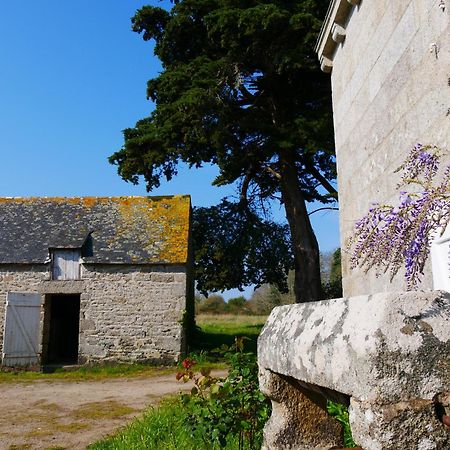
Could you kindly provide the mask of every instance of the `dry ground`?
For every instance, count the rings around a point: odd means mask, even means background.
[[[128,422],[150,404],[155,404],[163,396],[177,393],[184,389],[190,389],[191,385],[185,385],[175,380],[174,374],[161,376],[109,379],[98,381],[51,381],[37,380],[25,383],[0,383],[0,450],[38,449],[84,449],[89,444],[100,439]]]

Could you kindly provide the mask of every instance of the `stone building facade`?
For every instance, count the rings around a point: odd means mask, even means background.
[[[190,215],[190,198],[186,196],[162,197],[70,198],[16,198],[0,200],[0,346],[3,365],[20,365],[82,363],[100,361],[173,361],[178,359],[186,346],[184,324],[193,307],[193,295],[192,258],[189,233]]]
[[[448,333],[450,321],[450,288],[434,291],[428,289],[436,286],[435,268],[444,267],[447,283],[450,279],[447,241],[442,260],[427,269],[422,285],[425,291],[405,292],[401,273],[390,283],[387,277],[375,278],[374,274],[349,269],[347,254],[343,251],[343,268],[344,298],[274,308],[258,340],[259,387],[272,400],[272,415],[265,427],[263,450],[318,450],[343,447],[342,433],[324,412],[328,399],[348,406],[351,429],[356,444],[365,450],[447,450],[450,446],[450,397],[450,342]],[[341,244],[344,249],[356,223],[367,211],[373,201],[392,203],[397,202],[399,174],[393,173],[403,162],[410,148],[417,143],[436,145],[449,153],[450,129],[450,0],[332,0],[316,47],[323,71],[331,73],[340,203]]]
[[[341,247],[345,248],[356,221],[368,211],[372,202],[395,202],[398,194],[397,184],[399,175],[394,173],[404,160],[410,148],[417,143],[436,145],[448,151],[450,147],[450,2],[446,0],[376,0],[332,0],[318,44],[317,49],[323,71],[331,72],[340,205]],[[360,270],[349,270],[348,257],[343,251],[343,283],[345,296],[405,289],[403,277],[400,273],[391,284],[387,276],[378,278],[370,271],[366,275]],[[429,267],[421,287],[433,288],[431,271]]]

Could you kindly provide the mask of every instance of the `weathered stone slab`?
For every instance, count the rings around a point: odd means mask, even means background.
[[[438,396],[450,392],[450,294],[439,291],[424,292],[385,293],[275,308],[269,317],[258,341],[258,361],[261,373],[260,381],[268,396],[272,396],[266,382],[267,372],[299,381],[303,386],[312,385],[327,398],[327,389],[350,396],[350,417],[356,440],[365,450],[433,448],[438,449],[450,448],[449,434],[439,419],[439,406]],[[266,432],[266,443],[272,441],[273,427]],[[268,449],[283,448],[268,445]]]
[[[402,450],[407,449],[416,450],[445,450],[450,448],[449,428],[444,426],[437,416],[437,404],[432,400],[417,399],[389,404],[381,404],[377,402],[360,402],[352,397],[349,411],[353,437],[365,450]]]
[[[409,292],[405,293],[385,293],[275,308],[269,317],[259,339],[258,354],[260,366],[294,378],[333,389],[358,398],[363,401],[378,399],[392,402],[413,398],[432,399],[434,395],[449,388],[448,378],[450,351],[449,341],[450,331],[450,295],[443,292]]]

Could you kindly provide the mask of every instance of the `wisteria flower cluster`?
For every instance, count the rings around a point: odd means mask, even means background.
[[[354,234],[349,244],[351,268],[359,266],[366,269],[375,268],[377,275],[388,272],[392,280],[401,268],[405,267],[405,275],[408,290],[416,288],[422,274],[425,263],[429,255],[431,240],[444,231],[450,220],[450,166],[442,168],[440,164],[443,152],[437,147],[417,144],[411,150],[407,159],[397,171],[403,171],[399,187],[401,188],[398,206],[374,204],[366,216],[356,223]]]

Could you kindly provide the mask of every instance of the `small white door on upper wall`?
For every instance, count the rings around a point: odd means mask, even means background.
[[[8,292],[7,296],[5,320],[2,359],[2,364],[8,366],[19,366],[34,365],[39,362],[39,339],[41,298],[40,294],[34,293],[20,293]]]
[[[80,268],[81,252],[79,249],[59,249],[57,250],[53,250],[53,256],[52,261],[53,265],[52,270],[52,280],[76,280],[81,278]]]
[[[435,238],[431,245],[430,254],[431,252],[431,257],[433,280],[433,288],[436,290],[444,290],[450,292],[450,226],[448,226],[442,235]]]

